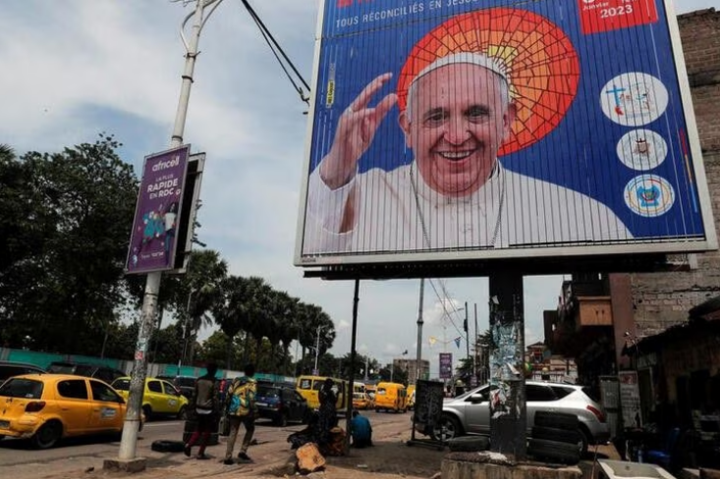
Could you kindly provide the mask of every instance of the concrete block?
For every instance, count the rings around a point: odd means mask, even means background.
[[[119,458],[105,459],[103,463],[103,469],[109,471],[131,473],[135,473],[145,471],[147,464],[147,458],[142,457],[131,459],[121,459]]]
[[[684,468],[679,472],[678,477],[678,479],[699,479],[700,477],[700,473],[699,469],[696,469]]]
[[[441,475],[442,479],[582,479],[582,472],[578,466],[562,467],[548,467],[535,464],[499,464],[482,456],[482,453],[450,453],[443,458]]]

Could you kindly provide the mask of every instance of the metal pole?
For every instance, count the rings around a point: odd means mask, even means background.
[[[477,303],[474,303],[474,328],[475,332],[474,337],[474,344],[473,367],[473,374],[477,382],[479,383],[479,380],[477,372],[478,354],[478,337],[479,339],[478,330],[477,307]]]
[[[353,310],[351,342],[350,363],[350,368],[348,382],[347,404],[346,415],[346,431],[349,433],[346,435],[345,452],[347,455],[350,445],[350,436],[352,416],[354,389],[354,383],[356,352],[357,323],[359,296],[359,286],[360,282],[357,278],[355,282],[353,302]]]
[[[421,371],[422,351],[422,331],[424,322],[423,319],[424,291],[425,279],[421,277],[420,290],[419,303],[417,325],[417,340],[416,363],[416,373],[415,382],[417,385],[417,380],[421,378],[420,369]]]
[[[317,329],[317,337],[316,341],[315,358],[314,369],[313,374],[316,375],[318,374],[318,368],[319,350],[320,338],[321,326],[319,325]]]
[[[470,352],[470,345],[469,341],[470,337],[469,331],[468,316],[468,306],[466,301],[465,303],[465,312],[464,327],[466,334],[466,356],[468,361],[472,360],[471,359]]]
[[[142,400],[147,369],[147,353],[149,340],[151,336],[157,309],[157,302],[162,276],[162,272],[151,272],[147,276],[141,315],[139,332],[135,350],[134,365],[129,390],[129,395],[125,420],[119,452],[119,460],[131,460],[135,458]],[[194,13],[186,18],[195,15],[195,22],[193,26],[189,45],[186,45],[186,58],[180,97],[171,142],[171,147],[181,146],[183,142],[183,137],[195,62],[198,52],[198,45],[200,33],[203,25],[203,7],[223,0],[196,0],[196,8]]]

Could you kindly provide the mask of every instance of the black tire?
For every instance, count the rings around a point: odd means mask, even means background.
[[[32,444],[38,449],[48,449],[54,447],[59,442],[62,437],[63,431],[63,427],[61,423],[57,421],[50,421],[42,426],[32,437]]]
[[[573,430],[552,428],[537,426],[532,428],[531,438],[573,444],[577,445],[579,453],[582,457],[587,451],[588,447],[588,438],[582,433],[580,429]]]
[[[151,445],[151,450],[158,452],[170,452],[172,453],[183,452],[185,444],[183,441],[161,440],[155,440]]]
[[[141,407],[144,415],[145,413],[146,420],[149,421],[152,417],[152,410],[151,406],[147,405],[145,405]]]
[[[534,426],[546,427],[550,428],[571,430],[575,430],[579,428],[579,421],[576,415],[567,413],[563,413],[546,411],[536,411],[534,419]]]
[[[530,439],[527,451],[529,455],[542,460],[570,465],[574,465],[580,462],[580,455],[576,445],[567,443],[538,439]]]
[[[485,436],[464,436],[454,438],[448,441],[449,450],[455,452],[475,452],[488,450],[490,446],[489,438]]]
[[[448,414],[442,414],[439,426],[436,426],[432,431],[432,437],[436,440],[445,443],[453,439],[462,435],[463,433],[462,427],[459,421],[455,416]]]

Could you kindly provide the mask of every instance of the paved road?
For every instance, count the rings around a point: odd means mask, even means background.
[[[96,473],[102,469],[103,459],[117,457],[119,442],[113,439],[91,438],[65,440],[56,448],[41,451],[32,449],[26,441],[6,440],[0,441],[0,477],[25,478],[62,477],[65,470],[68,477],[77,477],[77,472],[93,469]],[[138,442],[137,457],[149,457],[149,467],[175,467],[186,468],[185,463],[204,469],[194,471],[199,474],[205,470],[222,469],[218,462],[223,456],[225,449],[224,437],[219,445],[209,447],[207,453],[216,460],[210,461],[201,461],[189,460],[182,454],[165,454],[151,451],[150,447],[153,441],[160,439],[181,440],[184,423],[180,421],[154,421],[146,424]],[[257,464],[267,466],[271,464],[283,464],[292,453],[286,441],[288,435],[303,428],[303,425],[291,425],[285,428],[275,427],[268,421],[260,420],[257,424],[255,437],[259,444],[252,447],[249,452]],[[370,419],[376,434],[389,438],[402,435],[407,436],[411,426],[411,414],[390,414],[368,411],[366,414]],[[345,427],[345,419],[341,417],[341,427]],[[240,436],[235,451],[239,449]]]

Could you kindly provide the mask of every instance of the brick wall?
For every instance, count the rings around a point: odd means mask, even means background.
[[[710,9],[679,16],[678,20],[692,94],[695,113],[716,226],[720,224],[720,13]],[[698,255],[698,269],[688,272],[637,274],[630,275],[635,322],[638,336],[642,337],[658,333],[673,325],[687,320],[689,309],[713,297],[720,295],[720,253],[713,252]]]

